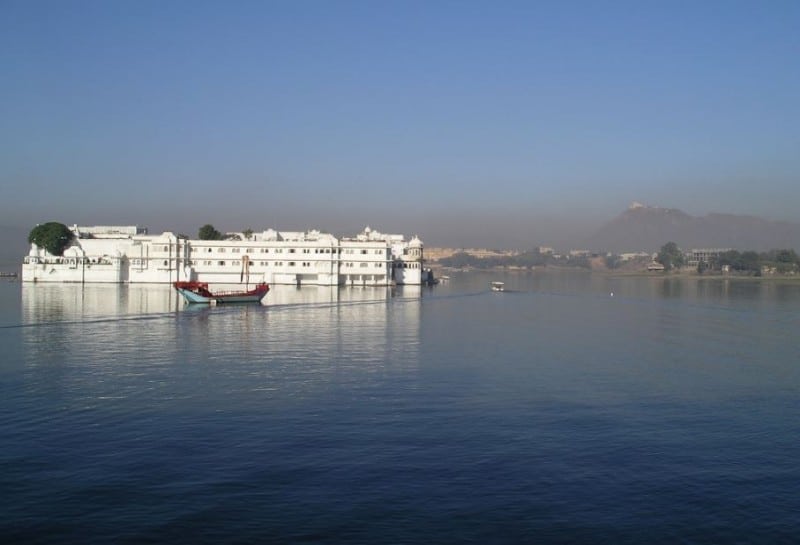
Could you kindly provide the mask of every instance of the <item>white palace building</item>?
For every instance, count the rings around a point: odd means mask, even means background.
[[[212,283],[240,283],[245,279],[251,283],[264,282],[275,284],[344,286],[420,285],[428,281],[428,272],[423,267],[423,244],[416,236],[406,241],[403,235],[385,234],[368,228],[353,238],[339,238],[318,231],[292,232],[269,230],[247,236],[243,233],[229,233],[224,240],[197,240],[184,238],[169,232],[149,236],[146,229],[135,226],[102,226],[84,227],[75,225],[71,227],[75,237],[62,256],[55,256],[34,244],[22,263],[22,280],[26,282],[125,283],[170,283],[176,281],[196,281]]]

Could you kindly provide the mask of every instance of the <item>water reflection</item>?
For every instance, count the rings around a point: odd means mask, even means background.
[[[275,288],[263,306],[187,307],[168,288],[153,286],[28,286],[14,291],[14,306],[0,334],[5,353],[0,368],[4,479],[12,493],[6,527],[44,528],[81,537],[103,517],[100,541],[137,542],[164,535],[178,542],[188,523],[198,529],[185,542],[228,534],[229,513],[243,513],[256,521],[241,541],[296,540],[312,512],[321,514],[306,535],[345,541],[368,520],[424,520],[417,534],[385,535],[385,524],[367,528],[362,541],[484,541],[506,527],[495,515],[514,506],[513,518],[538,521],[543,506],[555,506],[551,520],[570,521],[592,512],[594,518],[580,528],[629,528],[632,515],[643,520],[629,541],[656,528],[671,541],[692,540],[674,528],[715,528],[728,519],[758,513],[764,525],[746,528],[754,535],[777,528],[764,542],[780,542],[796,520],[797,442],[798,342],[798,285],[717,280],[646,277],[540,274],[451,275],[450,283],[433,288]],[[455,537],[446,525],[454,513],[474,513],[475,525]],[[522,542],[538,529],[526,525],[508,540]],[[506,280],[507,293],[488,292],[488,280]],[[373,518],[365,505],[389,505],[393,511]],[[15,541],[47,541],[52,535],[32,535]],[[718,533],[707,541],[726,541],[730,534]],[[209,518],[209,503],[223,519]]]
[[[172,312],[183,306],[174,291],[167,286],[160,286],[100,284],[90,286],[77,284],[25,284],[21,287],[21,321],[26,324],[68,320],[67,321],[119,316]]]
[[[21,289],[21,320],[26,324],[56,321],[90,319],[96,318],[180,312],[206,312],[210,308],[202,305],[187,305],[172,288],[162,285],[126,285],[104,284],[89,285],[71,284],[22,284]],[[388,302],[393,298],[403,298],[418,299],[423,295],[419,286],[408,286],[393,288],[377,287],[281,286],[274,286],[264,299],[262,306],[270,307]],[[220,286],[219,289],[234,289],[236,286]],[[259,307],[247,306],[251,309]]]
[[[630,299],[664,299],[687,302],[743,306],[756,306],[786,305],[800,297],[800,282],[796,279],[768,279],[654,274],[648,275],[603,274],[580,270],[563,270],[538,269],[531,271],[448,271],[449,281],[434,288],[436,294],[488,291],[490,281],[504,281],[507,293],[544,293],[560,295],[589,295]]]
[[[168,286],[80,285],[24,285],[21,296],[23,359],[29,370],[48,374],[52,368],[73,368],[73,373],[54,373],[41,379],[56,390],[69,386],[60,383],[66,376],[101,396],[155,395],[151,385],[140,380],[145,375],[156,385],[162,380],[174,381],[188,371],[193,376],[183,387],[193,389],[206,376],[216,376],[221,385],[235,377],[248,377],[247,390],[262,388],[270,391],[321,386],[338,374],[393,369],[410,372],[418,365],[422,294],[420,287],[384,288],[275,287],[268,295],[264,305],[186,305]],[[106,391],[110,384],[116,384],[113,392]],[[180,394],[192,397],[196,394],[185,391]]]

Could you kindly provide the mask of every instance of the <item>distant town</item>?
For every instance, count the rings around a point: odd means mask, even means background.
[[[606,223],[584,241],[584,249],[557,250],[549,246],[535,246],[527,250],[498,250],[482,248],[425,248],[425,260],[432,266],[460,269],[529,269],[537,267],[566,267],[602,271],[662,273],[678,272],[688,274],[757,276],[800,275],[800,260],[793,247],[800,242],[800,224],[765,220],[759,218],[729,214],[709,214],[703,217],[695,217],[679,210],[645,205],[634,201],[626,210]]]
[[[666,243],[658,252],[598,253],[585,250],[572,250],[560,254],[550,247],[540,246],[528,251],[495,250],[482,248],[425,248],[426,264],[443,268],[467,270],[472,269],[491,269],[526,270],[548,267],[572,268],[601,271],[662,273],[669,272],[694,273],[702,275],[728,275],[753,276],[796,275],[800,273],[800,259],[794,249],[780,249],[763,252],[743,251],[727,248],[697,248],[683,251],[674,243]]]

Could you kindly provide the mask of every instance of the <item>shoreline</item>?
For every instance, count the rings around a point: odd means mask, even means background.
[[[694,271],[657,272],[605,270],[558,266],[542,266],[530,268],[510,268],[506,267],[478,268],[458,268],[429,265],[434,272],[434,278],[440,278],[443,272],[447,274],[454,272],[473,273],[477,272],[494,273],[521,273],[528,274],[540,272],[597,274],[598,275],[614,277],[660,278],[664,279],[673,278],[705,280],[767,281],[776,281],[790,283],[800,283],[800,275],[794,274],[773,274],[760,276],[727,274],[699,274]]]

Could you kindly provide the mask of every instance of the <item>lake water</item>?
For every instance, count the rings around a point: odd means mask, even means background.
[[[453,273],[450,281],[431,288],[363,289],[276,286],[265,299],[266,306],[187,307],[165,286],[24,285],[0,281],[0,534],[7,543],[737,543],[798,543],[800,533],[800,283],[722,279],[614,277],[577,272],[513,274]],[[504,280],[508,292],[490,292],[489,280]]]

